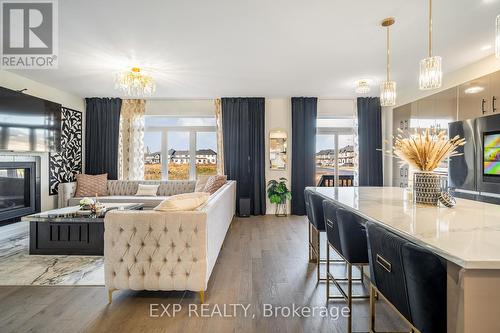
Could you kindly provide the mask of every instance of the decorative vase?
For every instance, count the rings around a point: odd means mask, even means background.
[[[286,200],[285,200],[278,204],[276,204],[275,216],[280,217],[286,217],[287,215],[287,205]]]
[[[414,196],[415,202],[419,204],[433,205],[437,206],[441,189],[441,178],[436,172],[430,172],[420,171],[414,173],[414,182],[413,180]]]

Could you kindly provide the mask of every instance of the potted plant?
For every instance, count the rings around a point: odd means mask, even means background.
[[[287,216],[287,200],[291,200],[292,194],[287,187],[286,183],[287,179],[282,177],[278,180],[280,181],[274,180],[270,180],[267,185],[267,193],[271,203],[276,204],[275,216],[281,216]]]
[[[399,128],[399,135],[394,140],[393,152],[396,157],[409,164],[412,168],[416,170],[413,175],[413,185],[414,195],[416,203],[437,205],[439,196],[441,189],[441,177],[434,171],[442,161],[447,158],[462,155],[456,150],[465,144],[465,140],[456,135],[454,138],[448,138],[444,130],[439,131],[435,129],[417,130],[412,134],[405,133]]]

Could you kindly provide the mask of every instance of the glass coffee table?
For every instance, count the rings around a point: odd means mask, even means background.
[[[23,217],[22,220],[30,222],[30,242],[29,253],[39,255],[103,255],[104,247],[104,220],[106,213],[112,210],[142,210],[144,204],[140,203],[105,203],[103,209],[95,215],[89,212],[82,211],[79,206],[66,207],[47,211]]]

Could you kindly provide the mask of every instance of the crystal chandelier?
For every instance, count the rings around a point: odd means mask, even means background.
[[[419,86],[421,90],[426,90],[440,88],[442,84],[442,61],[441,57],[437,56],[432,56],[432,0],[429,0],[429,36],[428,57],[420,61],[420,67]]]
[[[151,76],[141,73],[141,69],[137,67],[133,67],[131,70],[122,72],[117,75],[115,79],[115,89],[118,89],[124,92],[128,96],[133,96],[137,97],[150,96],[155,92],[155,85],[154,81]]]
[[[499,14],[496,18],[496,32],[495,47],[495,51],[496,57],[500,59],[500,16]]]
[[[370,92],[370,84],[368,80],[366,79],[363,79],[356,81],[356,85],[355,92],[359,94],[366,94]]]
[[[386,81],[381,83],[380,88],[380,102],[381,106],[394,106],[396,103],[396,82],[390,80],[390,34],[389,27],[395,23],[395,18],[387,18],[382,21],[381,26],[386,28],[387,32],[387,54]]]

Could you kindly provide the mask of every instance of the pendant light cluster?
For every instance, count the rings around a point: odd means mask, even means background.
[[[428,37],[428,57],[420,61],[419,89],[423,90],[427,90],[440,88],[442,84],[442,59],[438,56],[433,56],[432,51],[432,0],[429,0],[429,14]],[[382,21],[381,26],[386,28],[387,38],[387,65],[386,81],[382,82],[380,86],[380,100],[381,106],[394,106],[396,103],[396,82],[390,80],[390,31],[389,27],[395,23],[395,18],[387,18]],[[500,14],[497,18],[497,56],[500,56]]]
[[[381,26],[386,28],[387,40],[386,55],[387,53],[386,70],[386,81],[382,82],[380,86],[380,102],[381,106],[394,106],[396,103],[396,82],[390,80],[390,26],[395,23],[395,19],[391,17],[392,18],[387,18],[382,21]]]

